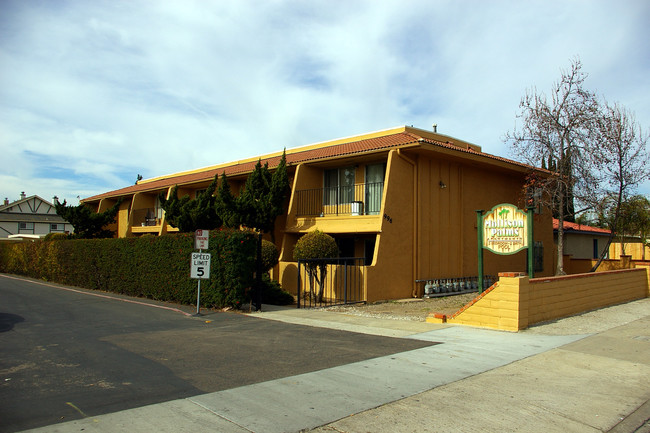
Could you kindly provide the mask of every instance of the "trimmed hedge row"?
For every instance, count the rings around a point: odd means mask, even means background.
[[[179,303],[192,304],[196,302],[197,280],[190,279],[190,261],[194,239],[193,234],[173,234],[162,236],[144,236],[135,238],[43,241],[0,245],[0,272],[16,274],[73,286]],[[250,231],[224,229],[210,231],[211,278],[201,282],[201,305],[208,307],[238,307],[249,301],[249,289],[252,285],[255,265],[257,235]]]

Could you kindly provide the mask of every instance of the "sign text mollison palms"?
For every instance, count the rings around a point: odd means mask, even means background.
[[[532,208],[525,212],[519,209],[515,205],[504,203],[495,206],[484,215],[482,210],[477,210],[477,219],[479,291],[483,289],[483,250],[485,249],[500,255],[510,255],[525,249],[528,251],[527,264],[529,277],[533,278],[533,212]]]

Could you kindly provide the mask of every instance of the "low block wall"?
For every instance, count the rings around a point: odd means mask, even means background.
[[[532,279],[521,273],[500,273],[498,282],[452,316],[431,314],[426,321],[434,323],[444,322],[484,327],[510,331],[518,331],[533,324],[650,296],[650,270],[646,268],[632,269]]]
[[[565,255],[563,258],[564,271],[568,274],[590,273],[592,268],[599,261],[596,259],[578,259],[574,258],[570,255]],[[630,256],[622,256],[615,259],[607,259],[603,260],[596,271],[597,272],[602,272],[614,270],[629,269],[634,267],[630,259]]]

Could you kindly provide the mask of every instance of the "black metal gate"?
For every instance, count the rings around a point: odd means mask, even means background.
[[[337,258],[333,259],[314,259],[298,261],[298,276],[297,287],[298,297],[297,304],[298,308],[311,308],[365,302],[364,277],[364,258]]]

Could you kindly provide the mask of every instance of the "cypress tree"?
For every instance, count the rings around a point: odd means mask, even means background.
[[[214,229],[222,226],[222,220],[215,211],[215,206],[216,198],[214,194],[217,185],[218,175],[214,175],[216,176],[206,190],[197,194],[196,198],[192,199],[188,195],[178,198],[178,185],[175,185],[170,194],[170,198],[166,199],[163,194],[159,195],[161,206],[165,211],[166,218],[170,225],[177,228],[182,232],[192,232],[198,229]]]
[[[289,190],[289,185],[286,167],[286,153],[284,151],[280,163],[272,175],[269,171],[267,162],[263,167],[259,159],[254,169],[247,179],[243,190],[238,198],[236,207],[239,215],[239,223],[244,226],[258,231],[257,262],[256,278],[252,293],[252,301],[257,311],[261,309],[262,285],[262,234],[272,232],[275,224],[275,220],[284,210],[284,203]]]
[[[60,216],[74,227],[74,232],[73,237],[85,239],[100,238],[109,238],[115,235],[114,231],[109,230],[104,227],[115,222],[115,218],[123,199],[119,199],[115,205],[103,212],[99,213],[93,212],[89,207],[82,203],[77,206],[68,206],[66,201],[60,203],[56,199],[54,204],[57,215]]]

